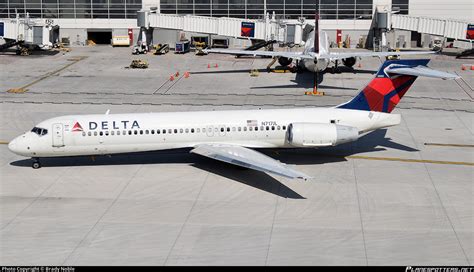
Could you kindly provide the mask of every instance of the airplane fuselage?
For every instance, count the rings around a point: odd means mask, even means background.
[[[280,109],[256,110],[184,112],[121,114],[81,115],[52,118],[38,124],[37,128],[47,131],[27,132],[10,142],[9,147],[14,153],[29,157],[47,157],[92,155],[126,153],[192,147],[200,144],[211,143],[224,143],[253,148],[274,148],[295,147],[288,142],[288,130],[291,125],[307,123],[316,124],[333,124],[357,128],[358,133],[364,133],[378,128],[391,126],[399,123],[399,115],[376,112],[330,108],[302,108],[298,109]]]
[[[327,59],[323,58],[317,58],[317,60],[307,59],[302,59],[301,61],[305,69],[312,72],[324,72],[331,62]],[[320,30],[319,49],[319,54],[325,54],[329,52],[329,42],[328,37],[326,32]],[[306,42],[303,52],[305,54],[315,53],[314,43],[315,31],[309,33],[309,37]]]

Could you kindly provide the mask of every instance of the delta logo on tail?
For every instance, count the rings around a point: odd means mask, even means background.
[[[337,106],[340,108],[391,113],[404,95],[416,80],[417,76],[409,75],[388,75],[385,69],[386,69],[398,66],[409,67],[426,66],[429,60],[419,60],[414,59],[410,60],[402,60],[386,61],[379,69],[374,79],[365,87],[361,91],[357,96],[347,103]]]
[[[75,123],[72,129],[72,132],[76,132],[83,131],[83,129],[81,125],[80,126],[79,122],[75,122]]]

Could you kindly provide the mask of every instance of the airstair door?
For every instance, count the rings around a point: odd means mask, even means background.
[[[63,124],[59,123],[55,123],[57,124],[53,124],[53,129],[52,133],[53,141],[52,146],[55,147],[63,147],[64,145],[64,137]]]

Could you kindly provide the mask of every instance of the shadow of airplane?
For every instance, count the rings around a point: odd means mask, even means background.
[[[250,87],[250,89],[286,89],[284,88],[312,89],[314,86],[314,73],[297,73],[295,79],[289,80],[296,84],[274,85],[262,86]],[[321,89],[347,90],[356,90],[358,89],[344,87],[325,85],[321,84],[324,80],[324,74],[318,74],[318,87]]]
[[[297,199],[304,199],[304,197],[289,188],[273,177],[264,173],[257,171],[234,166],[223,162],[217,161],[191,153],[189,148],[184,148],[180,149],[122,154],[107,156],[94,156],[94,159],[90,156],[45,158],[41,158],[41,162],[44,167],[96,166],[107,165],[161,164],[166,164],[187,163],[194,167],[247,185],[281,197]],[[341,145],[329,148],[311,149],[259,149],[259,151],[284,163],[300,165],[321,164],[346,161],[345,157],[356,153],[365,152],[375,152],[385,150],[379,146],[412,152],[419,150],[398,143],[392,142],[391,139],[386,137],[386,129],[381,129],[365,135],[355,142]],[[31,160],[26,159],[15,161],[10,163],[10,165],[20,167],[31,167]]]
[[[314,86],[315,74],[312,72],[306,72],[302,73],[295,73],[295,79],[290,81],[296,84],[275,85],[265,86],[250,87],[250,89],[272,89],[295,88],[299,88],[312,89]],[[326,73],[332,69],[328,68],[324,73],[319,73],[318,78],[318,87],[323,89],[346,90],[358,90],[355,88],[340,87],[338,86],[322,85]],[[192,74],[222,74],[245,73],[249,73],[250,69],[243,69],[239,70],[229,70],[211,71],[193,72],[189,72]],[[377,71],[357,69],[358,70],[344,66],[339,66],[339,70],[343,73],[348,73],[350,72],[354,73],[375,74]],[[265,69],[256,69],[261,73],[269,72]]]

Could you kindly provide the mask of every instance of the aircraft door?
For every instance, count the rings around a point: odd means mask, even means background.
[[[52,135],[53,139],[52,144],[53,147],[63,147],[64,145],[64,137],[63,124],[59,123],[55,123],[57,124],[53,124],[53,128]]]

